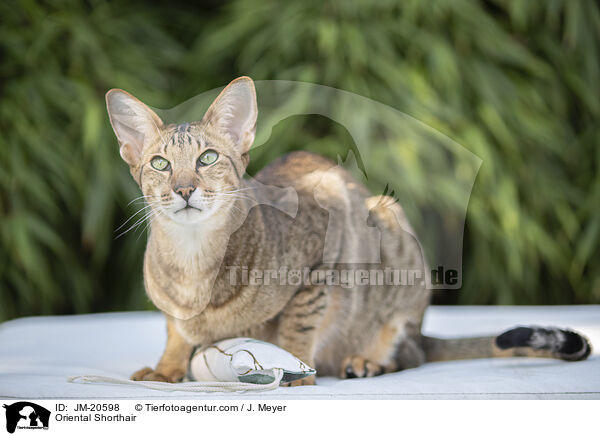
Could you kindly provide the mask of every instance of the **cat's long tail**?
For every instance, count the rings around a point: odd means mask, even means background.
[[[571,330],[551,327],[547,328],[535,326],[521,326],[509,330],[498,336],[480,337],[474,338],[442,339],[423,336],[423,345],[426,356],[426,362],[451,360],[515,356],[524,357],[538,357],[555,358],[570,361],[577,361],[586,359],[591,354],[591,346],[587,338]]]

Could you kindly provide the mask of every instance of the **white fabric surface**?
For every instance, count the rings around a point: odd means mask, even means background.
[[[600,399],[600,306],[434,307],[428,309],[423,333],[440,337],[450,337],[495,334],[518,324],[533,324],[571,327],[585,334],[591,341],[595,351],[586,362],[570,362],[548,359],[509,358],[430,363],[417,368],[369,379],[340,380],[335,378],[317,378],[318,385],[279,389],[259,393],[227,393],[163,392],[123,385],[67,383],[67,376],[96,375],[124,378],[144,366],[155,364],[163,351],[166,335],[164,318],[160,313],[148,312],[114,313],[87,315],[25,318],[13,320],[0,325],[0,397],[7,398],[207,398],[321,399],[334,398],[458,399],[551,398]]]

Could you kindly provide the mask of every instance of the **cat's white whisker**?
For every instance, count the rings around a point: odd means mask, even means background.
[[[148,217],[146,225],[142,231],[140,233],[137,239],[138,240],[145,232],[151,224],[153,219],[163,213],[163,210],[161,209],[157,209],[157,212],[154,214]]]
[[[244,191],[257,189],[254,187],[245,187],[243,188],[229,190],[225,190],[228,188],[226,188],[222,190],[213,190],[213,192],[222,193],[228,193]]]
[[[128,206],[135,202],[139,200],[144,199],[144,201],[146,201],[145,199],[154,197],[154,195],[144,195],[137,197],[130,201],[127,205]]]
[[[131,221],[131,220],[142,212],[147,211],[147,209],[152,207],[152,204],[149,204],[142,208],[141,208],[129,218],[114,231],[115,232],[117,232]]]
[[[216,197],[215,200],[228,200],[226,199],[232,200],[230,199],[237,200],[249,200],[253,199],[251,197],[235,196],[226,196],[221,197]]]
[[[150,209],[150,211],[146,211],[146,213],[140,218],[130,227],[126,230],[119,234],[115,239],[119,238],[130,231],[134,229],[142,223],[149,217],[157,210],[160,210],[158,209]]]

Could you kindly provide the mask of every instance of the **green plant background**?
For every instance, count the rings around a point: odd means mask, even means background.
[[[154,107],[170,108],[200,92],[221,86],[241,74],[258,80],[285,79],[329,85],[369,97],[411,115],[449,136],[483,159],[469,205],[465,234],[462,290],[438,294],[437,302],[468,304],[553,304],[600,303],[600,271],[598,243],[600,236],[600,9],[594,0],[553,0],[325,1],[279,2],[258,0],[186,3],[176,0],[154,7],[147,3],[61,0],[44,2],[9,0],[0,4],[0,320],[20,316],[150,308],[142,286],[141,266],[145,235],[134,234],[115,240],[114,230],[136,211],[127,203],[140,194],[120,157],[104,108],[104,93],[111,87],[125,88]],[[269,144],[252,155],[251,173],[289,149],[307,148],[335,158],[348,140],[345,130],[317,116],[290,118],[275,129]]]

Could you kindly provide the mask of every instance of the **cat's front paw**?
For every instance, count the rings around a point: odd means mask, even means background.
[[[144,378],[144,376],[152,372],[152,368],[149,367],[145,367],[141,369],[132,374],[130,378],[131,380],[136,381],[142,381]]]
[[[282,386],[289,387],[304,386],[311,385],[315,385],[316,383],[316,377],[313,375],[300,379],[296,380],[282,384]]]
[[[164,371],[154,370],[150,367],[146,367],[136,372],[131,376],[131,380],[138,381],[156,381],[174,383],[181,381],[185,375],[183,371],[179,370],[168,371],[170,372]]]

